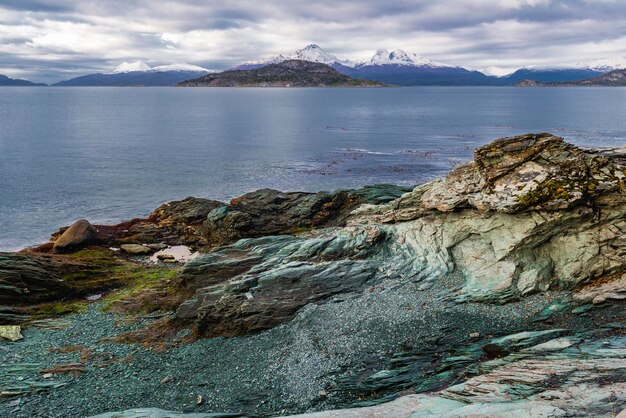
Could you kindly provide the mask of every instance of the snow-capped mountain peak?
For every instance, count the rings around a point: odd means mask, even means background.
[[[327,64],[329,65],[338,63],[347,66],[351,66],[354,64],[348,60],[340,60],[334,55],[326,51],[314,43],[309,45],[292,53],[275,55],[255,60],[250,60],[234,68],[239,68],[256,67],[280,63],[289,60],[302,60]]]
[[[358,66],[366,66],[391,65],[414,66],[420,67],[421,66],[444,66],[441,64],[437,64],[430,60],[416,54],[410,54],[400,49],[389,50],[385,49],[380,49],[368,60],[362,60],[357,63]]]
[[[248,61],[238,66],[233,69],[243,69],[256,68],[267,65],[279,63],[291,59],[296,59],[333,65],[338,64],[342,66],[357,68],[356,67],[390,65],[401,66],[424,67],[451,67],[448,65],[435,62],[416,54],[412,54],[400,49],[379,49],[371,58],[357,61],[345,60],[341,60],[334,55],[326,51],[316,44],[309,44],[308,46],[292,53],[276,55],[261,59]]]
[[[298,59],[307,61],[316,62],[327,64],[331,64],[335,63],[340,62],[336,56],[327,52],[317,45],[315,44],[310,44],[304,48],[296,51],[294,54],[291,54],[290,59]]]
[[[152,68],[153,71],[176,71],[197,72],[212,72],[211,70],[195,65],[184,63],[175,63],[171,64],[158,66]]]
[[[116,67],[112,73],[114,74],[141,71],[149,71],[153,69],[145,63],[141,61],[137,61],[135,62],[124,62]]]

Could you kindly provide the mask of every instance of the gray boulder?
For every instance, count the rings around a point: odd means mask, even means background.
[[[97,240],[97,230],[86,220],[82,219],[77,221],[64,231],[54,243],[53,250],[58,253],[71,252],[75,251],[89,245]]]

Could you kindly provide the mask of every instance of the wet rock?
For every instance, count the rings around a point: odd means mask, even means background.
[[[97,240],[98,236],[97,230],[86,220],[82,219],[82,220],[77,221],[64,231],[55,242],[53,247],[54,251],[59,253],[76,251],[92,243]]]
[[[148,246],[146,246],[139,244],[125,244],[120,246],[121,251],[127,253],[127,254],[138,255],[149,255],[156,251]]]

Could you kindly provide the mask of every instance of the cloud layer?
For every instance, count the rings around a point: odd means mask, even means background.
[[[298,49],[313,41],[341,58],[361,58],[371,56],[377,48],[400,48],[423,55],[436,61],[502,73],[527,65],[564,65],[626,55],[626,2],[622,0],[400,0],[389,2],[374,0],[319,0],[313,3],[309,0],[222,0],[205,1],[197,0],[107,0],[3,0],[0,4],[0,74],[47,82],[57,81],[79,75],[110,70],[122,61],[142,60],[154,65],[176,62],[187,62],[215,69],[223,69],[247,60]]]

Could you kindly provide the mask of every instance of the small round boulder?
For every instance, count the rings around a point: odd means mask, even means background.
[[[59,253],[76,251],[87,246],[97,240],[97,230],[86,220],[82,219],[77,221],[61,234],[54,244],[53,249],[55,252]]]

